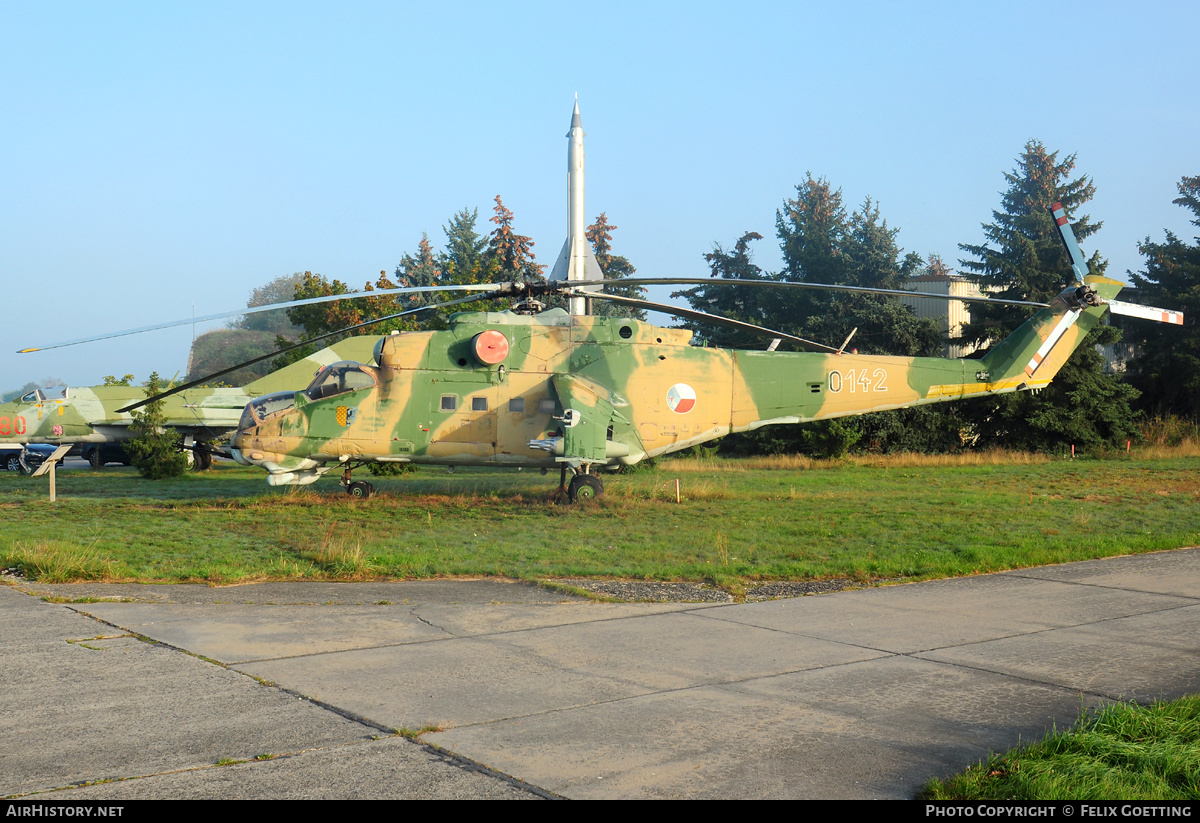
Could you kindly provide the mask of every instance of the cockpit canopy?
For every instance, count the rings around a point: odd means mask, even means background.
[[[378,383],[377,370],[352,361],[340,361],[321,368],[303,394],[311,401],[315,401],[354,391],[376,387]],[[251,401],[245,408],[239,424],[239,430],[245,430],[258,426],[268,418],[294,407],[296,394],[292,391],[281,391],[262,396]]]
[[[35,389],[20,397],[19,402],[26,403],[36,403],[59,397],[66,399],[68,395],[68,391],[67,387],[58,386],[60,387],[41,388]]]
[[[377,373],[375,369],[352,361],[339,361],[322,368],[303,393],[311,402],[344,393],[375,387],[378,383]]]
[[[295,407],[295,391],[282,391],[265,395],[252,400],[245,408],[239,423],[239,429],[244,430],[255,427],[274,414]]]

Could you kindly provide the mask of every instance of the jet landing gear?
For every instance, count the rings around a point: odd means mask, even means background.
[[[352,470],[350,466],[347,466],[344,471],[340,483],[350,497],[362,499],[369,499],[375,492],[375,488],[370,482],[364,481],[352,481]]]
[[[193,470],[197,472],[210,470],[212,466],[212,453],[198,446],[193,452],[194,456]]]

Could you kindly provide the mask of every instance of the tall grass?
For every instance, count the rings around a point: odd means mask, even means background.
[[[1165,418],[1156,417],[1141,424],[1139,428],[1139,442],[1136,451],[1139,457],[1160,458],[1179,456],[1200,456],[1200,428],[1196,422],[1173,416]]]
[[[94,544],[76,545],[55,541],[40,541],[32,544],[18,543],[3,554],[7,565],[17,568],[24,577],[50,583],[96,580],[113,580],[121,577],[114,561],[104,555]]]
[[[906,453],[849,455],[834,459],[818,459],[803,455],[769,455],[739,458],[667,458],[659,461],[660,471],[677,473],[836,469],[851,466],[887,468],[997,466],[1030,465],[1043,464],[1055,459],[1044,454],[1001,450],[987,450],[975,452],[960,452],[945,454]]]
[[[1159,702],[1143,707],[1132,704],[1113,704],[1097,712],[1085,714],[1070,730],[1053,733],[1040,742],[998,754],[945,781],[933,780],[917,797],[932,800],[1199,800],[1200,792],[1200,694],[1170,702]]]
[[[751,581],[844,578],[866,581],[956,576],[1200,544],[1200,462],[1197,458],[1076,460],[1025,454],[986,453],[943,456],[889,455],[816,462],[804,457],[664,461],[656,470],[605,478],[606,495],[586,507],[551,503],[557,477],[484,469],[447,473],[426,468],[404,478],[376,478],[378,493],[367,500],[348,498],[333,481],[293,490],[267,488],[259,471],[226,466],[195,476],[155,484],[119,470],[62,474],[57,504],[49,504],[35,479],[0,474],[0,566],[22,566],[27,576],[47,580],[123,579],[226,582],[268,579],[345,579],[496,575],[536,580],[593,576],[713,582],[734,589]]]

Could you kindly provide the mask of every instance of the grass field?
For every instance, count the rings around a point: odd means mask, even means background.
[[[1120,703],[1084,717],[1069,730],[1053,733],[1038,743],[999,754],[944,781],[933,780],[917,797],[928,800],[1200,800],[1200,710],[1200,696],[1191,696],[1176,701],[1155,703],[1145,707]]]
[[[725,461],[675,460],[633,475],[606,477],[607,495],[588,506],[557,505],[547,500],[558,478],[533,472],[425,469],[396,479],[371,478],[380,493],[365,502],[344,496],[332,477],[307,488],[271,489],[260,471],[225,464],[207,473],[164,482],[148,482],[129,469],[60,472],[57,503],[47,502],[47,481],[0,472],[0,564],[48,582],[86,579],[230,582],[269,579],[352,579],[495,575],[524,579],[593,576],[712,582],[738,593],[749,581],[849,577],[864,581],[952,576],[1200,544],[1200,458],[1162,450],[1154,454],[1073,460],[1025,455],[967,455],[961,458],[906,456],[817,463],[799,457]],[[675,479],[680,481],[682,503],[675,503]]]

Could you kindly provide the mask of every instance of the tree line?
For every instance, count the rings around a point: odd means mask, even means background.
[[[1125,347],[1134,353],[1124,374],[1109,372],[1097,347],[1117,344],[1123,332],[1113,325],[1097,325],[1047,389],[791,426],[775,426],[723,439],[716,448],[730,454],[801,452],[829,456],[852,450],[941,452],[964,448],[1001,447],[1039,451],[1118,449],[1136,437],[1140,420],[1170,415],[1196,424],[1200,416],[1200,236],[1189,244],[1168,231],[1163,242],[1143,241],[1144,270],[1129,273],[1138,302],[1183,310],[1188,325],[1182,328],[1135,319],[1125,323]],[[810,173],[776,212],[775,228],[784,263],[779,271],[765,271],[754,262],[754,245],[764,237],[748,230],[728,246],[717,243],[704,256],[712,277],[788,282],[811,282],[902,290],[914,276],[948,272],[940,256],[905,253],[872,198],[848,211],[839,188]],[[1031,139],[1005,177],[1006,188],[990,222],[983,224],[984,243],[959,245],[961,270],[996,297],[1047,302],[1075,280],[1070,261],[1050,214],[1050,204],[1061,201],[1082,244],[1103,226],[1081,211],[1096,193],[1092,179],[1075,175],[1076,155],[1063,157]],[[938,355],[946,342],[941,329],[892,297],[803,290],[746,289],[714,282],[674,293],[694,308],[837,345],[855,331],[851,346],[862,352],[909,356]],[[533,239],[516,232],[513,213],[496,196],[491,232],[478,231],[478,210],[462,209],[443,226],[446,241],[438,252],[424,233],[414,253],[404,254],[390,277],[384,271],[364,292],[397,287],[540,280],[546,265],[536,262]],[[432,292],[324,304],[247,316],[240,327],[289,343],[447,298]],[[251,306],[350,292],[348,284],[306,272],[280,278],[251,294]],[[982,347],[1005,337],[1029,317],[1021,308],[974,304],[961,340]],[[612,235],[617,227],[602,213],[586,232],[606,278],[630,277],[636,270],[627,258],[612,253]],[[684,320],[698,344],[755,348],[763,342],[738,331]],[[372,325],[366,333],[445,327],[447,312],[431,312]],[[1175,203],[1193,212],[1192,224],[1200,226],[1200,177],[1183,177]],[[1088,262],[1092,273],[1104,275],[1108,262],[1096,251]],[[629,315],[629,310],[596,300],[597,313]],[[301,349],[274,362],[275,368],[309,353]],[[494,309],[492,305],[467,303],[451,310]],[[641,297],[642,289],[630,285],[619,292]]]

